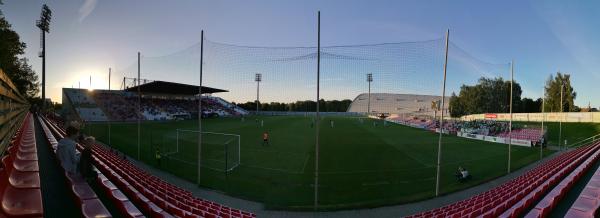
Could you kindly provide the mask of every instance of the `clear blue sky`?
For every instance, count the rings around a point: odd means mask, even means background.
[[[600,2],[596,1],[359,1],[174,1],[139,0],[118,1],[112,0],[46,1],[53,11],[51,31],[47,38],[47,95],[55,101],[61,101],[60,88],[76,86],[79,80],[83,87],[88,87],[89,74],[93,76],[95,83],[92,87],[106,87],[107,68],[126,65],[135,60],[137,50],[148,56],[164,55],[187,48],[199,41],[201,28],[205,30],[207,38],[220,42],[260,46],[314,46],[316,37],[316,10],[322,10],[322,45],[339,45],[430,40],[443,37],[445,29],[450,28],[452,42],[477,58],[492,63],[505,63],[515,59],[515,79],[522,84],[525,97],[541,97],[543,84],[547,77],[558,70],[572,74],[572,80],[578,94],[576,104],[586,107],[589,101],[596,107],[600,106],[599,92],[600,70]],[[39,31],[34,25],[44,1],[5,0],[0,9],[28,46],[25,56],[30,59],[36,71],[41,72],[41,60],[36,56],[39,49]],[[178,82],[189,82],[195,75],[172,75],[171,80]],[[119,84],[116,78],[111,84],[116,88]]]

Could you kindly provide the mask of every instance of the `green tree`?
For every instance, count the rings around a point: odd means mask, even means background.
[[[299,101],[288,103],[275,102],[265,103],[260,103],[260,111],[282,111],[311,112],[316,111],[316,101],[305,100],[307,101]],[[333,100],[327,101],[322,98],[319,102],[320,112],[346,112],[352,102],[352,101],[348,99],[340,100]],[[244,103],[237,103],[238,106],[246,110],[252,111],[256,111],[256,102],[251,101]]]
[[[562,107],[562,111],[567,112],[575,111],[578,109],[574,104],[577,94],[574,89],[571,85],[570,79],[570,75],[565,73],[557,72],[556,76],[551,74],[546,83],[545,88],[545,112],[561,112],[561,87],[562,89],[563,96]]]
[[[476,85],[469,86],[467,85],[462,85],[458,97],[454,92],[450,98],[449,107],[450,105],[451,116],[457,117],[469,114],[490,113],[508,113],[510,110],[510,89],[511,85],[510,81],[506,81],[501,78],[487,78],[481,77]],[[521,106],[521,98],[522,90],[520,84],[515,82],[513,85],[513,112],[516,112]]]
[[[24,54],[24,49],[26,48],[26,44],[20,41],[19,35],[13,30],[10,24],[0,12],[0,67],[14,83],[17,89],[28,98],[30,99],[37,95],[39,91],[39,86],[37,74],[32,70],[31,66],[26,58],[19,58],[19,56]],[[2,5],[1,0],[0,5]]]
[[[542,102],[542,98],[539,98],[535,100],[528,98],[523,98],[521,102],[522,104],[520,108],[515,112],[528,113],[532,113],[541,112]]]

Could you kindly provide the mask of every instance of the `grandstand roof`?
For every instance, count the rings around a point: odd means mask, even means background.
[[[166,94],[181,95],[194,95],[198,94],[198,90],[199,86],[179,83],[170,82],[162,81],[154,81],[140,85],[139,85],[141,92],[148,93]],[[229,92],[226,90],[202,86],[202,94],[209,93],[207,94],[222,92]],[[124,90],[127,91],[136,92],[138,87],[138,86],[133,86],[135,87],[130,87]]]

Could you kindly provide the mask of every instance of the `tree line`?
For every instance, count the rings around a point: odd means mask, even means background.
[[[470,114],[493,113],[510,113],[510,80],[505,80],[501,77],[495,78],[489,78],[481,77],[476,85],[462,85],[460,89],[459,94],[453,93],[450,98],[449,109],[452,117],[458,117]],[[570,83],[570,75],[559,72],[555,75],[551,75],[547,81],[545,87],[545,112],[561,112],[561,86],[563,91],[562,93],[563,101],[562,107],[564,112],[574,112],[582,110],[573,104],[577,95]],[[533,113],[542,111],[543,99],[541,98],[534,99],[521,97],[522,91],[520,84],[513,81],[513,113]]]
[[[11,25],[4,16],[0,9],[0,67],[4,72],[12,81],[16,87],[28,100],[32,100],[40,91],[38,76],[33,69],[27,58],[21,57],[24,53],[26,47],[25,43],[21,41],[19,35],[13,30]],[[4,4],[0,1],[0,5]]]
[[[311,100],[307,100],[305,101],[299,101],[288,103],[276,102],[264,103],[260,103],[259,111],[284,111],[307,112],[311,112],[316,111],[316,102]],[[319,110],[323,112],[346,112],[352,101],[348,99],[340,100],[328,100],[321,99],[319,102]],[[249,111],[255,111],[257,106],[256,101],[250,101],[245,103],[233,103],[242,108]]]

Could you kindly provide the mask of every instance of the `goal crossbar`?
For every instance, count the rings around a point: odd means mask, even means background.
[[[205,159],[211,161],[225,163],[225,171],[230,171],[236,168],[240,164],[241,154],[240,148],[241,142],[241,136],[237,134],[204,131],[200,134],[219,135],[233,137],[222,142],[224,146],[225,160],[209,159]],[[181,152],[179,150],[180,132],[195,133],[199,133],[199,130],[180,129],[176,129],[176,144],[175,151],[165,153],[166,156]],[[237,151],[233,151],[236,159],[234,164],[230,167],[228,166],[229,150],[227,145],[236,140],[237,138]],[[202,167],[207,167],[206,165]],[[219,169],[214,169],[217,170]]]

